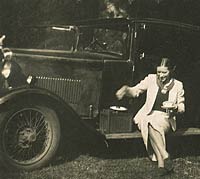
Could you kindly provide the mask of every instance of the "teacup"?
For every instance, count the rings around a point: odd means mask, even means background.
[[[163,103],[163,107],[166,108],[174,108],[175,106],[174,102],[168,101],[164,101]]]

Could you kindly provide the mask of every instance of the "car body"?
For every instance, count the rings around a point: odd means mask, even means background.
[[[15,168],[31,170],[45,165],[53,157],[60,142],[60,116],[64,110],[72,117],[67,117],[63,120],[72,121],[76,118],[79,124],[83,123],[91,129],[102,135],[107,139],[116,139],[140,137],[136,127],[133,123],[132,118],[136,113],[144,102],[145,94],[136,99],[128,98],[118,101],[115,95],[116,91],[124,84],[132,86],[136,84],[145,77],[148,73],[155,73],[155,68],[161,57],[170,57],[176,65],[176,72],[175,77],[179,80],[183,81],[184,85],[186,101],[186,113],[177,121],[179,129],[185,129],[179,134],[199,134],[200,122],[199,103],[200,97],[199,93],[200,85],[198,78],[199,74],[200,60],[200,52],[198,46],[200,43],[200,28],[199,26],[157,19],[131,19],[118,18],[114,19],[100,19],[90,20],[72,23],[65,25],[46,25],[26,27],[27,36],[31,38],[27,42],[27,48],[12,48],[16,62],[20,65],[25,74],[33,76],[35,80],[33,85],[26,87],[20,87],[9,91],[1,97],[0,102],[5,108],[4,116],[6,119],[2,124],[3,133],[2,136],[2,150],[5,154],[5,160]],[[14,130],[13,135],[19,136],[12,142],[25,151],[31,151],[37,140],[37,134],[39,129],[35,129],[31,123],[37,123],[37,116],[40,114],[44,116],[44,129],[43,142],[47,142],[49,146],[43,151],[42,146],[40,150],[22,159],[20,155],[13,157],[13,151],[9,149],[9,145],[6,131],[10,130],[9,126],[13,126],[16,121],[20,124],[19,117],[24,112],[30,114],[36,114],[30,123],[23,122],[25,126]],[[13,102],[21,107],[14,106],[9,114],[8,113]],[[50,130],[51,137],[45,140]],[[188,132],[189,128],[193,130]]]

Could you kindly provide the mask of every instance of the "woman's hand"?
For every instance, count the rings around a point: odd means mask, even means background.
[[[4,35],[0,37],[0,46],[3,46],[3,40],[5,39],[5,35]]]
[[[128,87],[129,86],[125,85],[123,86],[116,92],[116,96],[118,100],[121,100],[124,96],[125,95],[126,95]]]
[[[169,118],[170,118],[176,115],[177,113],[177,105],[173,105],[175,106],[172,108],[166,109],[166,111],[169,116]]]

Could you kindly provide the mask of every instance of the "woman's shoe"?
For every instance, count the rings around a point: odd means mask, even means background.
[[[157,175],[160,176],[164,176],[168,174],[169,172],[169,171],[162,167],[159,167],[157,170]]]
[[[168,158],[164,159],[164,168],[169,171],[169,172],[173,170],[174,166],[173,167],[173,162],[170,157],[170,155]]]

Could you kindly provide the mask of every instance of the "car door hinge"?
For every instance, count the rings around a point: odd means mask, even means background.
[[[136,40],[137,36],[137,32],[134,32],[134,37]]]

